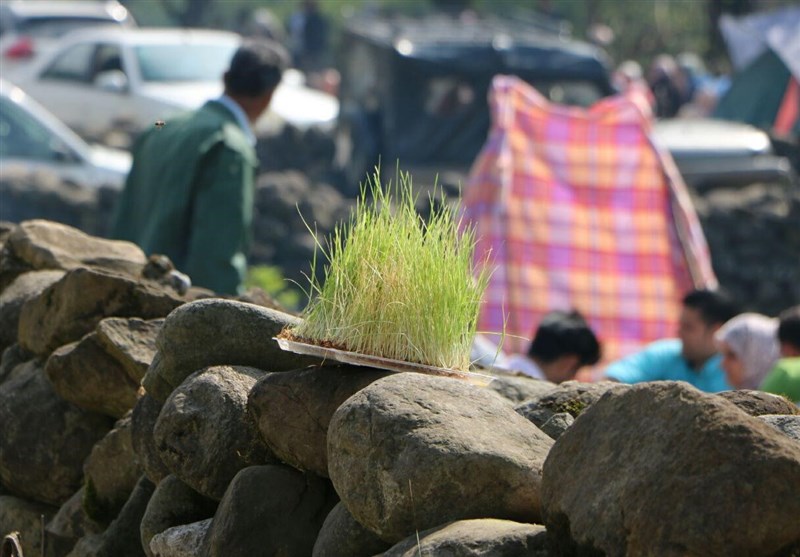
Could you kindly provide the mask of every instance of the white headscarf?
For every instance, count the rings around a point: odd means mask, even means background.
[[[780,357],[780,347],[777,337],[778,320],[756,313],[743,313],[729,320],[716,332],[715,337],[718,342],[725,342],[741,361],[743,365],[743,389],[757,389],[763,379],[775,365]]]

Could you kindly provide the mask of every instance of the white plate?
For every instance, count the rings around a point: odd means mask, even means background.
[[[495,378],[491,376],[439,367],[347,351],[294,341],[282,338],[274,337],[282,350],[304,355],[308,355],[354,365],[370,367],[396,372],[413,372],[462,379],[481,386],[486,386]]]

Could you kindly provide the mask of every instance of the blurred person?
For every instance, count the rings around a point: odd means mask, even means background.
[[[289,19],[288,30],[290,49],[294,65],[298,69],[304,72],[314,72],[322,70],[325,66],[328,53],[329,31],[329,23],[327,18],[320,10],[316,0],[303,0],[299,8],[292,13]]]
[[[679,69],[675,60],[671,55],[663,54],[655,58],[648,69],[647,82],[655,99],[656,117],[661,118],[670,118],[675,116],[683,102],[682,95],[677,82]]]
[[[148,254],[166,254],[179,270],[188,274],[194,284],[225,294],[242,293],[251,230],[255,175],[258,162],[252,125],[268,107],[288,60],[288,54],[276,43],[264,40],[247,40],[235,53],[223,77],[224,93],[218,98],[209,101],[196,111],[166,122],[159,122],[137,140],[133,150],[133,165],[117,204],[112,226],[113,237],[137,243]]]
[[[714,335],[722,325],[738,313],[735,303],[724,292],[708,290],[693,290],[683,298],[677,338],[655,341],[640,351],[610,364],[604,371],[604,378],[626,383],[635,383],[660,380],[676,380],[688,382],[702,391],[717,392],[731,389],[721,364],[721,357],[718,353]]]
[[[537,328],[527,354],[514,354],[507,357],[497,366],[519,371],[534,378],[559,383],[573,379],[581,367],[595,364],[599,361],[601,350],[599,341],[582,315],[577,311],[551,311],[545,315]]]
[[[786,310],[779,315],[778,320],[777,339],[779,344],[781,358],[761,384],[760,389],[767,392],[785,396],[800,406],[800,305]]]
[[[778,320],[756,313],[741,313],[725,323],[715,334],[718,349],[722,356],[721,365],[725,372],[728,381],[735,389],[757,389],[765,377],[777,362],[780,356],[779,343],[776,335],[778,324]]]

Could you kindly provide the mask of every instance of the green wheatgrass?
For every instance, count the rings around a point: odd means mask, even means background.
[[[459,233],[459,223],[453,218],[458,209],[449,209],[445,203],[436,204],[431,196],[431,215],[426,224],[416,211],[411,176],[399,171],[393,185],[390,181],[385,188],[381,185],[378,171],[362,188],[355,210],[347,222],[338,226],[328,240],[327,251],[316,237],[317,248],[327,260],[324,283],[320,283],[313,274],[310,279],[309,302],[300,325],[289,332],[297,339],[370,355],[457,370],[468,370],[470,362],[470,350],[476,330],[479,307],[490,276],[484,264],[476,275],[472,262],[475,245],[474,231],[469,227]]]

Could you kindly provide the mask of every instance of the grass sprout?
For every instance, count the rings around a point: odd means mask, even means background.
[[[336,227],[325,247],[313,231],[317,249],[326,260],[324,281],[317,280],[312,267],[308,303],[300,325],[287,332],[296,339],[354,352],[457,370],[468,370],[481,300],[489,279],[486,265],[473,269],[475,238],[472,228],[461,229],[455,217],[457,211],[443,202],[435,204],[437,187],[430,196],[431,216],[424,222],[415,209],[417,199],[412,192],[412,177],[398,168],[394,183],[381,184],[379,168],[363,185],[355,209],[348,220]]]

